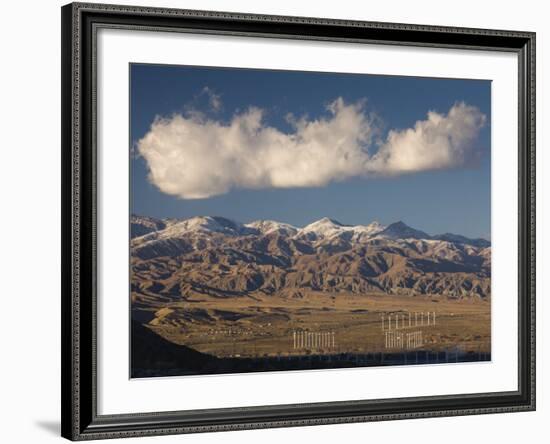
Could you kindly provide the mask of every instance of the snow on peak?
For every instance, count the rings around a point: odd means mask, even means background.
[[[277,233],[288,236],[294,236],[298,231],[298,229],[292,225],[271,220],[258,220],[244,225],[246,227],[258,231],[265,235],[273,233]]]
[[[384,230],[387,227],[377,222],[379,221],[374,221],[368,225],[364,226],[365,225],[359,225],[352,227],[354,231],[371,235],[375,234]]]
[[[326,217],[308,225],[300,230],[298,235],[310,238],[314,237],[319,238],[335,238],[333,237],[344,235],[351,240],[360,240],[366,237],[371,236],[385,229],[386,227],[375,221],[368,225],[358,225],[354,226],[350,225],[345,225],[333,219]]]
[[[274,220],[259,220],[244,224],[222,217],[214,216],[197,216],[188,219],[178,220],[162,220],[164,227],[159,227],[154,231],[150,232],[143,237],[142,241],[157,239],[178,238],[191,234],[204,235],[211,233],[220,233],[228,236],[267,235],[276,233],[283,236],[312,241],[330,241],[338,237],[346,241],[363,242],[375,237],[381,237],[395,239],[437,239],[437,237],[432,237],[421,231],[413,229],[400,221],[392,224],[387,227],[375,221],[367,225],[345,225],[334,219],[324,217],[300,229],[292,225]],[[133,222],[138,222],[142,218],[133,215]]]
[[[236,222],[222,217],[208,216],[198,216],[187,219],[171,224],[165,229],[162,232],[162,237],[178,237],[185,234],[192,233],[206,233],[213,232],[231,235],[238,235],[242,233],[244,226]]]
[[[345,225],[333,219],[325,217],[306,226],[301,229],[291,225],[273,220],[259,220],[244,224],[222,217],[212,216],[198,216],[187,219],[157,219],[144,216],[131,215],[131,233],[133,241],[142,244],[151,241],[184,238],[188,236],[195,237],[206,237],[213,233],[218,233],[225,236],[277,235],[301,241],[311,242],[317,245],[337,242],[364,243],[373,240],[380,241],[384,239],[408,242],[446,246],[457,245],[463,250],[467,246],[478,248],[490,248],[491,243],[484,239],[472,239],[459,235],[448,233],[432,236],[422,231],[412,228],[401,221],[385,226],[376,221],[366,225]]]
[[[302,233],[310,233],[312,232],[316,234],[326,236],[338,231],[345,227],[344,225],[337,221],[327,217],[323,218],[304,227],[299,231]]]

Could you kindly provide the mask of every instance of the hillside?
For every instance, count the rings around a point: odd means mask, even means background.
[[[206,216],[180,220],[161,220],[132,215],[132,296],[134,301],[147,305],[151,299],[168,301],[191,299],[206,295],[218,298],[256,294],[262,296],[275,295],[300,299],[309,290],[333,293],[378,293],[410,295],[425,294],[441,295],[453,299],[472,297],[485,299],[490,297],[491,283],[491,245],[485,239],[470,239],[460,235],[448,233],[433,236],[400,222],[384,226],[376,222],[366,225],[349,226],[327,217],[301,228],[274,221],[259,221],[243,224],[224,218]]]

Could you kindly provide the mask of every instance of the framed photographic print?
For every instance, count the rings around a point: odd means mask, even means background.
[[[62,436],[74,440],[534,410],[535,406],[535,37],[534,33],[75,3],[62,7],[62,200],[63,204],[62,283]]]

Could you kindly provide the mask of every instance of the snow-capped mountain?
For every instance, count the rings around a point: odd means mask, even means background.
[[[242,224],[222,217],[212,216],[198,216],[171,224],[163,232],[163,236],[178,236],[178,235],[192,232],[215,233],[222,233],[228,235],[244,235],[248,232]]]
[[[260,233],[266,235],[275,233],[286,236],[291,237],[297,234],[299,230],[298,228],[288,224],[270,220],[260,220],[245,224],[245,227],[255,230]]]
[[[226,218],[214,216],[198,216],[182,220],[168,219],[160,222],[161,224],[157,230],[150,230],[144,235],[142,240],[147,241],[155,239],[161,239],[178,238],[192,233],[201,234],[220,233],[225,235],[236,236],[251,234],[256,234],[257,230],[250,228]],[[132,216],[131,220],[132,226],[142,226],[144,220],[149,224],[152,222],[139,216]]]
[[[345,225],[333,219],[326,217],[321,219],[303,227],[300,231],[302,233],[314,233],[321,236],[330,236],[346,227]]]
[[[333,219],[323,218],[302,228],[271,220],[243,224],[221,217],[203,216],[182,220],[162,220],[132,216],[132,232],[147,231],[144,235],[134,237],[131,242],[133,288],[144,297],[152,297],[154,292],[160,291],[162,297],[175,297],[204,292],[217,297],[258,292],[263,295],[278,293],[291,294],[307,289],[314,291],[368,293],[378,292],[397,294],[442,294],[451,297],[490,296],[491,256],[490,242],[447,233],[433,236],[400,222],[393,223],[386,227],[376,222],[366,225],[345,225]]]
[[[207,235],[215,233],[227,236],[248,236],[275,235],[307,242],[318,242],[337,238],[351,242],[359,243],[374,239],[410,239],[443,241],[448,243],[469,245],[477,247],[490,247],[490,242],[482,238],[471,239],[461,235],[446,233],[432,236],[423,231],[412,228],[401,221],[385,226],[376,221],[366,225],[346,225],[333,219],[325,217],[301,228],[285,223],[272,220],[259,220],[244,224],[220,216],[198,216],[183,220],[173,219],[157,219],[143,216],[131,215],[131,226],[132,238],[139,238],[140,243],[156,240],[179,238],[190,234]]]
[[[368,225],[345,225],[333,219],[325,217],[306,226],[298,231],[297,237],[306,239],[310,241],[315,241],[325,239],[329,239],[337,237],[352,241],[358,241],[363,240],[382,231],[386,227],[375,221]]]

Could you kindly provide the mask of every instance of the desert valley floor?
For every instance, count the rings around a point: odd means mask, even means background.
[[[191,347],[199,351],[221,357],[243,357],[299,355],[305,353],[363,353],[392,351],[385,341],[388,322],[392,331],[405,334],[421,330],[423,347],[434,351],[451,349],[457,347],[465,351],[490,352],[490,302],[477,300],[450,301],[440,297],[421,296],[413,297],[375,294],[358,296],[350,294],[336,297],[320,293],[310,295],[305,299],[290,299],[275,297],[254,298],[242,297],[219,300],[209,298],[170,304],[155,311],[135,312],[134,316],[146,321],[149,328],[171,342]],[[295,332],[324,333],[334,334],[329,341],[322,341],[305,346],[295,346]],[[431,326],[427,324],[427,312],[435,319],[435,326],[432,317]],[[420,326],[421,313],[423,321]]]

